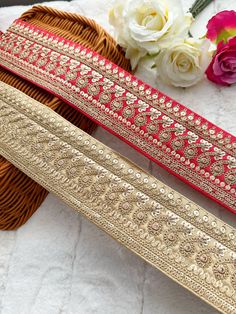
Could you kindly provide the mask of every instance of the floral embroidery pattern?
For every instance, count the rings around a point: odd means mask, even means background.
[[[0,84],[0,153],[28,175],[56,195],[123,244],[169,276],[211,304],[224,313],[235,313],[236,307],[236,234],[235,230],[178,193],[143,171],[132,163],[71,124],[53,111],[13,88],[1,82]]]
[[[50,91],[74,106],[104,127],[112,132],[183,180],[229,209],[235,213],[236,207],[236,143],[235,138],[173,100],[135,78],[97,54],[76,44],[21,21],[17,20],[1,38],[0,45],[0,64],[18,74]]]

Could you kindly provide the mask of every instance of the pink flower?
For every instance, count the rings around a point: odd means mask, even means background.
[[[208,79],[218,84],[223,85],[230,85],[234,83],[236,83],[236,37],[234,37],[229,39],[227,43],[225,43],[222,41],[218,44],[216,53],[215,54],[206,72]]]
[[[232,10],[230,11],[225,10],[225,11],[220,12],[218,13],[210,19],[207,25],[207,35],[206,35],[209,39],[217,44],[223,40],[226,42],[229,38],[236,36],[236,12]]]

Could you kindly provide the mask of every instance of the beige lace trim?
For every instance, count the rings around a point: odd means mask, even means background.
[[[145,260],[222,312],[227,313],[236,313],[236,253],[235,230],[139,168],[131,162],[113,151],[67,121],[50,109],[4,83],[0,82],[0,154],[6,158],[33,179],[58,196],[77,211],[83,214],[91,221]]]

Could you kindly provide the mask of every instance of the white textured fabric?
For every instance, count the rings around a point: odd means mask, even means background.
[[[196,314],[200,313],[211,314],[216,311],[117,243],[108,236],[53,196],[49,195],[41,207],[25,225],[15,232],[0,232],[0,314],[96,314],[155,314]],[[155,73],[148,69],[144,63],[138,70],[137,75],[145,81],[165,92],[218,125],[236,135],[236,104],[235,100],[236,86],[228,87],[218,87],[205,80],[196,86],[188,89],[178,89],[165,86],[160,82],[155,83]],[[95,134],[96,138],[128,157],[166,183],[232,225],[236,226],[236,217],[186,185],[105,131],[99,128]],[[114,1],[108,0],[78,0],[69,2],[60,1],[46,3],[57,8],[83,14],[95,20],[112,33],[112,30],[107,21],[107,11]],[[206,21],[216,12],[225,9],[236,9],[235,0],[217,0],[203,12],[193,27],[193,34],[203,34]],[[29,8],[25,6],[0,8],[0,29],[4,31],[14,19]],[[191,5],[194,0],[182,0],[185,12]]]

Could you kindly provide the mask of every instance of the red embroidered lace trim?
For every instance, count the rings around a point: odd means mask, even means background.
[[[119,137],[139,151],[190,185],[235,213],[236,205],[236,138],[157,90],[144,83],[98,54],[75,43],[20,20],[16,20],[6,33],[1,36],[0,45],[0,65],[54,94],[82,112],[103,127]]]

